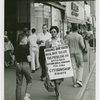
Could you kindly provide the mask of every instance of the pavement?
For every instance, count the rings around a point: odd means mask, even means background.
[[[32,74],[33,82],[32,81],[31,96],[31,100],[55,100],[55,93],[53,92],[47,92],[47,91],[44,86],[42,81],[40,81],[40,75],[41,69],[39,69],[39,70]],[[4,78],[5,78],[4,81],[5,81],[4,84],[5,82],[4,91],[4,97],[5,99],[3,100],[15,100],[15,96],[16,82],[16,73],[15,68],[7,68],[5,69]],[[62,83],[60,87],[60,91],[62,98],[62,100],[76,100],[76,98],[82,88],[76,88],[72,87],[72,79],[70,78],[66,78],[63,83]],[[91,48],[89,56],[90,60],[88,61],[91,63],[85,62],[84,64],[84,68],[83,83],[83,87],[84,85],[84,84],[89,73],[91,68],[93,68],[90,66],[92,66],[95,60],[95,54]],[[22,92],[22,100],[23,100],[25,91],[25,87],[26,85],[25,78],[23,79]],[[83,100],[85,100],[84,98]]]
[[[96,91],[95,87],[96,75],[95,69],[94,67],[92,74],[86,87],[85,94],[84,92],[83,99],[81,100],[95,100],[95,91],[96,93],[95,89]]]

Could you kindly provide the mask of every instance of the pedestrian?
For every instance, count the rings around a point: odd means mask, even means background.
[[[18,38],[20,34],[23,34],[23,30],[18,30],[16,33],[16,45],[18,45]]]
[[[35,71],[35,70],[39,69],[39,52],[37,42],[37,36],[35,32],[36,30],[34,27],[32,30],[32,33],[29,37],[30,53],[30,54],[32,58],[31,63],[31,68],[33,74]]]
[[[71,31],[71,26],[72,25],[68,26],[68,30],[66,31],[66,35],[64,37],[64,41],[66,44],[67,46],[68,43],[67,38]]]
[[[88,58],[89,54],[88,56],[89,52],[88,54],[89,50],[89,47],[87,34],[87,29],[85,25],[83,25],[83,31],[82,35],[85,47],[85,49],[83,51],[83,62],[88,62]]]
[[[47,24],[43,24],[42,28],[43,30],[43,32],[39,34],[37,43],[39,44],[39,60],[41,68],[41,81],[45,80],[46,72],[45,59],[44,48],[45,50],[45,41],[51,38],[51,34],[48,32],[48,28]]]
[[[30,34],[29,31],[30,30],[26,27],[23,28],[23,33],[26,34],[27,38]]]
[[[80,25],[76,26],[78,27],[78,34],[82,35],[83,31],[83,25],[78,24]]]
[[[72,26],[72,32],[70,32],[70,35],[69,33],[67,40],[68,38],[68,44],[71,56],[72,65],[74,74],[74,77],[72,78],[73,82],[73,86],[75,87],[79,87],[78,86],[82,87],[83,83],[82,85],[83,70],[83,57],[82,53],[85,47],[84,43],[83,38],[80,34],[78,34],[77,26],[78,25],[74,24]]]
[[[52,36],[49,40],[46,41],[46,47],[49,48],[47,47],[51,48],[49,47],[55,47],[59,46],[64,45],[63,39],[62,41],[58,35],[59,31],[59,28],[56,26],[51,26],[50,31],[50,32]],[[61,100],[61,96],[59,92],[59,86],[63,80],[64,79],[54,79],[56,80],[51,80],[53,81],[55,86],[56,100]]]
[[[83,25],[83,31],[82,35],[84,42],[85,48],[83,52],[83,53],[87,53],[88,51],[87,45],[88,41],[87,43],[88,39],[87,34],[87,29],[86,25]]]
[[[4,64],[5,67],[10,67],[13,63],[14,65],[14,58],[13,51],[14,53],[14,48],[12,44],[7,35],[7,31],[5,31],[4,36],[4,55],[5,59]]]
[[[18,45],[15,50],[16,65],[16,100],[21,100],[21,90],[22,86],[23,76],[25,76],[26,80],[26,88],[24,100],[30,100],[30,92],[32,81],[31,72],[29,64],[29,61],[31,61],[29,49],[29,46],[27,44],[27,38],[25,34],[20,34],[18,39],[19,41],[18,40]]]

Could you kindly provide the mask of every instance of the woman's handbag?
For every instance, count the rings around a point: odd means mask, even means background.
[[[48,92],[54,92],[55,88],[55,87],[52,81],[50,80],[49,79],[48,74],[46,77],[46,81],[45,79],[44,84],[45,87]]]

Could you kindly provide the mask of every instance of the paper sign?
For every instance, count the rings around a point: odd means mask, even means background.
[[[73,75],[73,71],[71,62],[69,50],[68,46],[59,46],[61,47],[56,47],[48,48],[43,51],[45,51],[46,63],[48,73],[50,80],[63,78],[72,77]]]

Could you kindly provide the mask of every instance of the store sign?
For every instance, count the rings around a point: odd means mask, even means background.
[[[45,49],[46,64],[47,67],[50,80],[62,78],[72,77],[73,75],[72,65],[71,62],[69,50],[68,46],[60,46],[62,47],[57,47],[49,48]]]
[[[72,15],[77,17],[79,14],[78,15],[79,9],[79,8],[76,4],[72,2],[71,4],[71,8],[72,12],[71,13]]]
[[[79,14],[73,11],[71,13],[72,15],[77,17]]]
[[[79,7],[74,3],[72,1],[71,5],[71,9],[76,12],[80,11],[79,10]]]
[[[85,21],[85,19],[84,14],[85,16],[84,11],[85,13],[84,8],[84,1],[78,2],[74,1],[76,2],[72,1],[74,2],[67,2],[66,5],[66,11],[67,19],[69,22],[76,23],[84,23]]]

